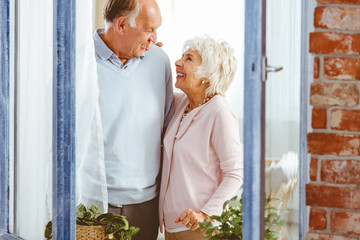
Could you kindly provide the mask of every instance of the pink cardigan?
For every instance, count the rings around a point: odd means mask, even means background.
[[[164,223],[167,229],[186,227],[181,223],[174,223],[176,218],[187,209],[191,209],[195,211],[202,211],[208,215],[221,214],[223,202],[236,195],[243,181],[243,152],[239,137],[239,130],[237,118],[232,112],[228,103],[222,95],[215,95],[210,101],[203,105],[194,109],[180,122],[182,115],[188,103],[187,95],[178,93],[174,96],[175,104],[175,110],[164,137],[164,154],[159,204],[160,228]]]

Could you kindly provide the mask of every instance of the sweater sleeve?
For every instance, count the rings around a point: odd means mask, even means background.
[[[238,122],[236,116],[232,113],[230,109],[222,108],[216,112],[215,120],[213,126],[211,140],[211,144],[218,157],[221,174],[222,177],[219,186],[207,203],[202,207],[201,211],[209,215],[219,215],[221,212],[223,203],[236,195],[243,182],[243,148],[241,143],[240,143],[239,128]]]

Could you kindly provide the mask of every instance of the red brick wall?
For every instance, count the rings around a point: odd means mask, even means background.
[[[320,239],[347,240],[351,239],[360,240],[360,0],[317,0],[317,6],[314,12],[314,23],[315,31],[309,34],[309,48],[314,57],[314,72],[310,92],[310,103],[312,107],[312,132],[308,133],[308,150],[311,155],[309,177],[310,181],[306,187],[306,204],[310,206],[309,223],[309,231],[305,239],[311,240]]]

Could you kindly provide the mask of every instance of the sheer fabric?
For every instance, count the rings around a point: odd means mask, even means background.
[[[270,158],[280,160],[281,156],[290,151],[298,152],[299,146],[299,140],[300,98],[300,53],[301,49],[300,42],[301,30],[300,26],[301,16],[301,1],[275,0],[267,1],[266,47],[266,54],[268,58],[268,64],[274,66],[282,66],[283,70],[276,73],[269,73],[266,85],[266,158]]]
[[[280,160],[281,170],[287,175],[288,179],[280,174],[276,174],[276,179],[286,182],[286,185],[281,185],[281,189],[273,196],[284,200],[284,204],[290,213],[285,215],[286,221],[283,234],[287,235],[286,239],[298,239],[299,233],[299,206],[298,159],[296,156],[299,150],[300,130],[300,89],[301,45],[301,1],[275,0],[267,1],[266,36],[266,54],[268,58],[268,64],[274,66],[283,66],[283,71],[276,73],[269,73],[266,83],[266,135],[265,155],[266,159]],[[266,169],[266,172],[271,172],[275,169],[271,167]]]
[[[48,221],[52,219],[52,184],[53,102],[53,31],[56,31],[53,24],[53,1],[43,0],[37,0],[36,4],[29,0],[24,0],[18,2],[18,70],[16,109],[18,118],[17,127],[16,158],[15,190],[15,214],[14,233],[25,239],[32,240],[44,239],[44,228]],[[87,205],[91,203],[97,203],[102,210],[107,211],[107,195],[103,153],[101,124],[97,99],[98,95],[96,67],[92,36],[92,6],[88,0],[76,0],[76,130],[77,143],[76,148],[77,170],[77,203],[81,202]]]
[[[42,239],[46,223],[51,217],[51,194],[45,194],[51,190],[51,179],[52,147],[52,117],[53,61],[53,20],[52,11],[53,1],[43,0],[38,0],[36,4],[30,0],[18,1],[18,53],[17,72],[18,76],[15,103],[16,101],[17,120],[16,133],[17,139],[15,143],[16,149],[15,190],[15,214],[14,233],[26,239],[33,240]]]
[[[82,203],[88,206],[92,203],[97,204],[100,209],[105,212],[107,211],[108,200],[104,156],[103,132],[100,113],[100,109],[98,100],[99,96],[97,70],[94,50],[92,26],[92,11],[92,7],[87,0],[77,0],[76,33],[76,163],[77,170],[76,179],[77,182],[76,186],[77,204]]]

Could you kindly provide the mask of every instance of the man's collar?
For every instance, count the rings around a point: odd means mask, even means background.
[[[107,47],[107,46],[101,38],[100,35],[104,33],[106,31],[102,28],[98,28],[100,29],[96,29],[93,38],[94,40],[95,50],[98,56],[103,60],[107,60],[114,54],[112,50]]]

